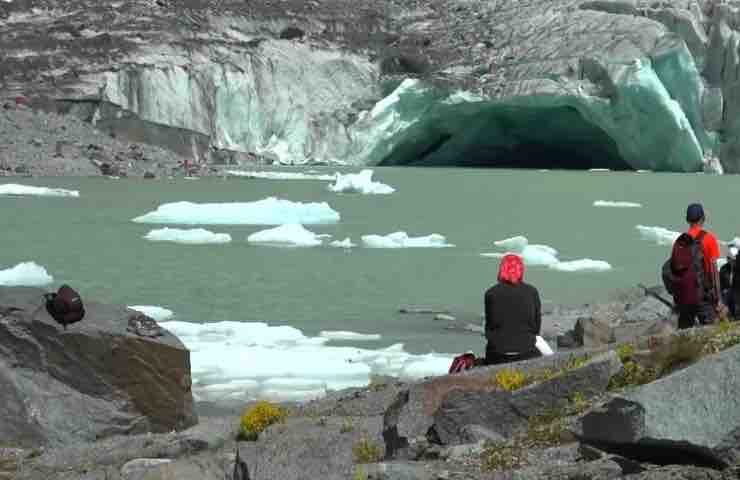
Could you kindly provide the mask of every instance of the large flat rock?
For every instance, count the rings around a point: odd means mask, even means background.
[[[12,443],[62,445],[77,441],[90,441],[117,434],[159,432],[184,429],[196,423],[191,392],[189,352],[175,336],[165,330],[159,338],[144,338],[126,331],[128,318],[133,312],[124,307],[100,304],[83,297],[87,314],[81,322],[69,326],[66,331],[52,320],[42,305],[42,289],[16,287],[0,289],[0,309],[11,307],[23,309],[0,318],[0,410],[0,441]]]

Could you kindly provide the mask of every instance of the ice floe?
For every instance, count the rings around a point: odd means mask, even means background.
[[[399,231],[386,235],[365,235],[360,238],[365,247],[372,248],[435,248],[454,247],[454,244],[449,244],[443,235],[434,233],[426,236],[414,237],[409,237],[406,232]]]
[[[546,266],[552,269],[565,272],[601,272],[611,270],[612,266],[606,261],[587,259],[580,259],[568,261],[562,261],[558,258],[559,252],[551,246],[538,244],[530,244],[528,239],[523,236],[517,236],[494,242],[494,245],[498,248],[507,250],[506,252],[482,253],[483,257],[501,258],[508,253],[516,254],[522,257],[526,265],[531,266]]]
[[[136,305],[134,306],[127,306],[127,308],[140,312],[144,314],[158,322],[163,322],[170,319],[174,316],[174,312],[166,308],[160,306],[142,305]]]
[[[73,190],[69,190],[58,188],[54,188],[30,186],[17,184],[0,184],[0,195],[21,196],[38,196],[61,197],[79,197],[79,191]]]
[[[226,175],[241,177],[257,179],[284,180],[310,180],[333,181],[336,179],[336,174],[326,174],[308,173],[296,172],[274,171],[247,171],[227,170]]]
[[[675,240],[680,236],[680,232],[673,231],[660,226],[651,226],[637,225],[636,228],[642,238],[654,242],[659,245],[672,245]]]
[[[202,228],[192,229],[166,228],[152,230],[143,237],[148,240],[158,242],[171,242],[183,244],[222,244],[229,243],[233,240],[230,235],[225,233],[215,233]]]
[[[381,334],[365,334],[348,331],[321,331],[318,336],[330,340],[359,341],[375,341],[381,339]]]
[[[334,182],[327,187],[330,191],[342,193],[381,194],[389,194],[394,193],[395,189],[385,184],[378,182],[372,180],[373,170],[367,169],[355,174],[346,174],[336,173],[336,178]]]
[[[325,202],[320,203],[314,202],[308,203],[296,202],[272,197],[252,202],[206,203],[178,202],[162,204],[156,210],[135,218],[131,221],[139,223],[178,224],[191,225],[264,225],[301,224],[330,224],[339,222],[340,215]]]
[[[333,241],[329,243],[329,246],[339,248],[352,248],[357,246],[353,243],[349,237],[341,241],[337,240]]]
[[[33,262],[22,262],[8,269],[0,270],[0,285],[5,286],[42,286],[50,284],[53,280],[53,276],[49,275],[45,268]]]
[[[265,323],[222,322],[201,324],[172,321],[162,323],[163,327],[177,335],[190,351],[194,393],[197,399],[214,401],[239,399],[304,400],[323,396],[327,391],[367,385],[372,374],[391,375],[406,379],[446,374],[453,355],[434,354],[416,355],[405,352],[402,343],[375,350],[344,346],[327,346],[330,339],[321,337],[307,337],[298,329],[287,326],[271,326]]]
[[[329,237],[329,235],[321,234],[316,234],[308,230],[299,224],[286,224],[273,228],[259,231],[248,236],[247,241],[250,243],[272,246],[291,247],[312,247],[321,245],[323,238]]]
[[[642,204],[634,202],[622,201],[614,201],[598,200],[593,203],[593,207],[603,207],[626,208],[641,208]]]

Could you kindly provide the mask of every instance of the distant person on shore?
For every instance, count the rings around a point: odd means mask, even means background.
[[[502,259],[498,275],[498,283],[487,290],[485,294],[485,333],[487,341],[485,365],[506,363],[529,359],[542,356],[536,345],[541,326],[541,302],[537,289],[523,281],[525,267],[521,256],[507,253]]]
[[[679,314],[678,329],[693,328],[697,323],[703,325],[713,323],[721,310],[719,288],[719,274],[716,262],[720,254],[719,244],[715,235],[704,229],[705,215],[702,205],[694,202],[687,207],[686,220],[689,225],[688,231],[680,235],[673,244],[671,257],[664,267],[664,282],[672,294]]]
[[[722,267],[719,272],[720,284],[720,290],[723,302],[729,312],[730,317],[734,319],[738,318],[737,306],[740,302],[740,278],[738,278],[736,270],[736,263],[737,255],[739,250],[738,245],[731,242],[728,246],[727,261]]]

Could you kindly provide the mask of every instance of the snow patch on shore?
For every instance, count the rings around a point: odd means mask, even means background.
[[[374,194],[390,194],[396,191],[395,189],[383,183],[372,180],[373,170],[367,169],[355,174],[346,174],[336,173],[336,178],[333,184],[329,184],[328,190],[339,193],[358,193],[367,195]]]
[[[41,187],[13,184],[0,184],[0,195],[17,196],[33,196],[56,197],[79,197],[79,191],[56,188]]]
[[[434,233],[426,236],[414,237],[409,237],[406,232],[399,231],[386,235],[363,235],[361,239],[365,247],[372,248],[439,248],[454,247],[454,244],[449,244],[443,235]]]
[[[320,203],[314,202],[309,203],[295,202],[274,197],[270,197],[257,201],[250,202],[208,203],[194,203],[186,201],[162,204],[155,210],[133,219],[132,221],[138,223],[180,224],[189,225],[264,225],[301,224],[330,224],[339,222],[340,215],[325,202]]]
[[[36,287],[48,285],[53,282],[53,277],[49,274],[45,268],[33,262],[22,262],[8,269],[0,270],[0,285],[5,286],[23,286]]]
[[[201,228],[193,229],[186,229],[168,228],[166,227],[162,229],[151,230],[148,234],[142,237],[148,240],[158,242],[170,242],[193,245],[200,244],[222,244],[229,243],[233,240],[230,235],[225,233],[215,233]]]
[[[387,348],[374,350],[351,347],[327,346],[328,338],[306,336],[298,329],[287,326],[271,326],[265,323],[225,322],[201,324],[173,321],[162,323],[162,327],[177,335],[190,351],[194,393],[197,399],[212,401],[241,399],[296,400],[306,400],[323,396],[330,390],[368,385],[371,375],[392,375],[406,380],[447,373],[453,355],[434,354],[416,355],[405,352],[402,344],[396,344]]]

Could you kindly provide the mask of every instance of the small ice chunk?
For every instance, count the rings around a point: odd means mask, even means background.
[[[336,240],[329,243],[330,247],[345,248],[352,248],[356,246],[357,245],[353,243],[349,237],[348,237],[343,240],[340,241]]]
[[[530,244],[527,238],[523,236],[516,236],[494,242],[494,245],[500,248],[506,249],[511,253],[516,254],[521,256],[526,264],[532,266],[546,266],[558,263],[558,251],[549,245]],[[482,254],[482,256],[496,257],[499,258],[505,254]]]
[[[127,306],[127,308],[140,312],[158,322],[166,321],[170,319],[174,316],[174,312],[166,308],[158,306],[140,305],[133,306]]]
[[[198,228],[196,229],[188,229],[166,228],[152,230],[142,238],[152,241],[161,242],[171,242],[183,244],[221,244],[230,243],[232,240],[230,235],[225,233],[214,233],[205,229]]]
[[[593,207],[603,207],[626,208],[641,208],[643,204],[633,202],[623,201],[614,201],[598,200],[593,203]]]
[[[361,237],[363,244],[369,248],[435,248],[454,247],[454,244],[448,244],[445,237],[442,235],[434,233],[426,236],[414,237],[409,237],[406,232],[395,232],[384,236],[378,235],[365,235]]]
[[[22,262],[11,268],[0,270],[0,285],[5,286],[28,286],[35,287],[47,285],[53,281],[53,277],[49,275],[45,268],[33,262]]]
[[[394,193],[395,189],[385,184],[378,182],[372,181],[373,170],[366,169],[356,174],[346,174],[336,173],[335,182],[327,187],[331,191],[341,193],[381,194],[389,194]]]
[[[312,247],[322,245],[322,238],[326,235],[318,235],[306,229],[301,224],[286,224],[277,227],[256,232],[248,236],[247,241],[253,244],[258,244],[270,246],[291,247]]]
[[[373,341],[382,339],[380,334],[365,334],[357,333],[349,331],[321,331],[319,334],[320,337],[332,340],[361,341]]]
[[[79,197],[79,191],[73,190],[69,190],[58,188],[52,188],[31,186],[16,184],[2,184],[0,187],[0,195],[23,196],[38,196],[61,197]]]
[[[637,225],[636,228],[639,232],[642,238],[654,242],[659,245],[672,245],[676,239],[680,236],[679,232],[674,231],[658,226],[649,226]]]
[[[296,202],[272,197],[257,201],[241,203],[236,202],[224,203],[206,203],[178,202],[162,204],[156,210],[135,218],[131,221],[138,223],[182,224],[189,225],[262,225],[303,224],[330,224],[339,222],[340,215],[325,202],[319,203],[314,202],[308,203]]]
[[[320,174],[308,172],[309,173],[277,171],[245,171],[227,170],[226,175],[241,177],[257,179],[284,180],[312,180],[331,181],[335,180],[336,176],[335,174]]]
[[[577,272],[581,271],[592,272],[602,272],[611,270],[612,266],[606,261],[587,259],[576,260],[559,262],[550,266],[552,269],[565,272]]]

